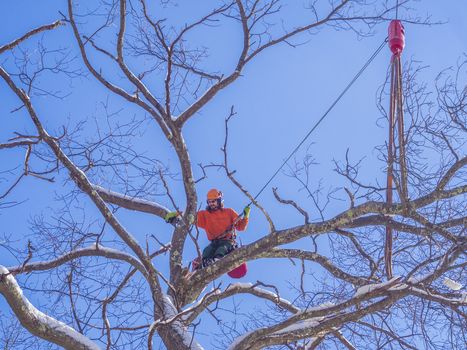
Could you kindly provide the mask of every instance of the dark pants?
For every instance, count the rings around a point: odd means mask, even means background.
[[[216,260],[221,258],[229,253],[234,250],[238,246],[234,240],[214,240],[203,250],[203,254],[201,263],[198,262],[193,268],[195,270],[208,266],[215,262]]]
[[[213,240],[203,251],[203,259],[221,258],[229,253],[233,250],[235,249],[236,243],[235,241],[231,240]]]

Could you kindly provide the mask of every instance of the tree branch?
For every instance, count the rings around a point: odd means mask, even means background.
[[[153,202],[143,199],[133,197],[113,191],[109,190],[97,185],[92,185],[93,189],[95,189],[102,199],[108,203],[114,204],[126,209],[143,212],[151,214],[164,218],[169,211],[171,210],[155,202]]]
[[[70,261],[83,257],[88,257],[95,256],[124,261],[128,263],[134,267],[146,277],[147,277],[147,273],[143,265],[134,257],[126,253],[96,244],[94,244],[86,248],[82,248],[71,251],[60,256],[55,259],[49,261],[33,262],[19,266],[9,267],[8,270],[14,275],[39,271],[44,271],[56,268]]]
[[[280,258],[301,259],[316,262],[334,276],[349,283],[356,286],[361,286],[369,283],[368,279],[361,277],[351,275],[340,269],[337,266],[333,265],[329,259],[319,254],[297,249],[273,249],[261,254],[261,257],[268,258]]]
[[[48,25],[44,25],[28,32],[19,38],[9,43],[2,46],[0,46],[0,54],[4,53],[5,51],[10,50],[17,46],[22,42],[35,35],[44,31],[51,30],[55,29],[56,28],[61,25],[65,24],[59,20],[56,21]]]
[[[43,313],[33,306],[24,295],[22,290],[13,276],[6,268],[0,265],[0,292],[5,298],[18,319],[25,328],[31,333],[43,339],[54,343],[68,350],[82,349],[85,350],[99,350],[99,347],[88,338],[74,330],[74,329],[63,323]]]
[[[114,93],[122,97],[128,101],[135,104],[139,106],[148,112],[156,121],[167,138],[170,140],[172,136],[170,131],[161,117],[157,111],[152,108],[147,104],[141,100],[135,95],[131,95],[127,92],[121,88],[111,83],[103,77],[101,73],[97,72],[90,62],[87,55],[83,42],[82,42],[78,28],[74,19],[73,10],[72,0],[68,0],[68,11],[70,20],[73,30],[75,38],[78,44],[83,61],[86,66],[93,76],[103,85],[108,89]]]

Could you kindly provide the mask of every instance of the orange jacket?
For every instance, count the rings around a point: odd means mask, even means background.
[[[197,213],[197,221],[196,225],[201,228],[205,229],[209,240],[213,240],[222,235],[232,224],[238,216],[238,215],[233,209],[229,208],[225,208],[210,212],[206,210],[202,210]],[[242,218],[235,224],[235,228],[242,232],[247,226],[248,222],[248,218]]]

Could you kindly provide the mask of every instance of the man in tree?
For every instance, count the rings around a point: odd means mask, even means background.
[[[374,107],[359,108],[358,128],[337,120],[319,128],[318,144],[290,159],[266,201],[254,201],[265,217],[255,229],[255,241],[231,252],[215,264],[191,274],[183,267],[199,208],[199,188],[213,177],[250,196],[261,177],[269,175],[271,155],[285,155],[281,145],[295,144],[295,128],[281,134],[287,109],[308,110],[311,102],[295,89],[317,91],[322,83],[308,79],[310,67],[333,72],[337,86],[349,82],[344,73],[356,70],[371,52],[357,45],[338,61],[332,59],[351,38],[341,31],[350,30],[363,37],[373,34],[381,44],[371,57],[384,50],[387,21],[398,12],[403,23],[434,23],[423,13],[435,13],[434,22],[449,17],[449,33],[460,36],[462,5],[442,6],[434,2],[349,0],[308,2],[279,0],[188,1],[68,0],[42,5],[37,2],[6,2],[0,9],[0,72],[0,296],[0,349],[161,349],[174,350],[231,349],[465,349],[467,336],[466,255],[467,190],[466,119],[467,58],[458,44],[429,40],[432,30],[415,31],[410,43],[424,42],[431,62],[452,65],[454,51],[462,55],[457,65],[434,78],[433,71],[411,61],[392,60],[391,73],[375,69],[359,95],[379,85],[377,103],[381,123],[374,123]],[[222,206],[222,195],[216,190],[209,210],[197,219],[216,243],[239,223]],[[249,279],[256,283],[224,283],[219,278],[254,260],[274,273],[251,273]],[[183,215],[179,224],[162,227],[157,222],[171,212],[162,203],[169,203]],[[392,125],[397,123],[396,141],[382,137],[377,125]],[[326,109],[329,90],[313,94],[315,102]],[[228,216],[222,228],[214,232],[212,217]],[[389,82],[402,67],[404,79],[390,89]],[[145,234],[148,220],[158,226],[151,240]],[[295,112],[288,124],[308,122]],[[379,181],[387,171],[394,180],[392,185]],[[337,50],[314,52],[332,42]],[[218,133],[225,114],[224,143]],[[389,97],[403,94],[403,107]],[[233,129],[228,126],[238,112],[240,120]],[[347,127],[343,143],[334,136]],[[394,190],[392,205],[383,199]],[[319,152],[319,168],[312,155]],[[277,62],[289,62],[276,70]],[[272,177],[261,190],[268,190]],[[262,128],[259,134],[250,122]],[[56,12],[61,17],[50,23]],[[208,315],[218,322],[206,322]]]
[[[210,189],[207,194],[207,203],[206,210],[202,210],[197,213],[197,219],[196,223],[197,227],[203,228],[206,232],[210,243],[203,251],[201,264],[198,258],[193,263],[193,269],[195,270],[202,267],[206,267],[229,253],[235,249],[237,245],[236,240],[236,230],[242,231],[246,229],[248,223],[250,211],[250,207],[246,206],[243,211],[242,215],[238,215],[232,208],[224,208],[222,192],[216,189]],[[172,222],[180,215],[176,212],[171,212],[166,217],[166,222]]]
[[[207,194],[207,205],[206,210],[202,210],[197,213],[197,221],[196,225],[206,231],[208,238],[211,242],[203,251],[202,262],[202,266],[204,267],[231,252],[236,246],[236,229],[242,231],[246,229],[249,218],[250,208],[248,205],[243,211],[243,218],[236,213],[232,208],[224,208],[222,192],[216,189],[210,189]],[[198,268],[199,265],[193,268]]]

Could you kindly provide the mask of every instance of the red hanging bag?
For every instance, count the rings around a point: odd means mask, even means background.
[[[229,272],[228,271],[228,275],[232,278],[237,278],[235,279],[241,278],[245,276],[247,272],[247,267],[246,263],[243,263],[237,267]]]

